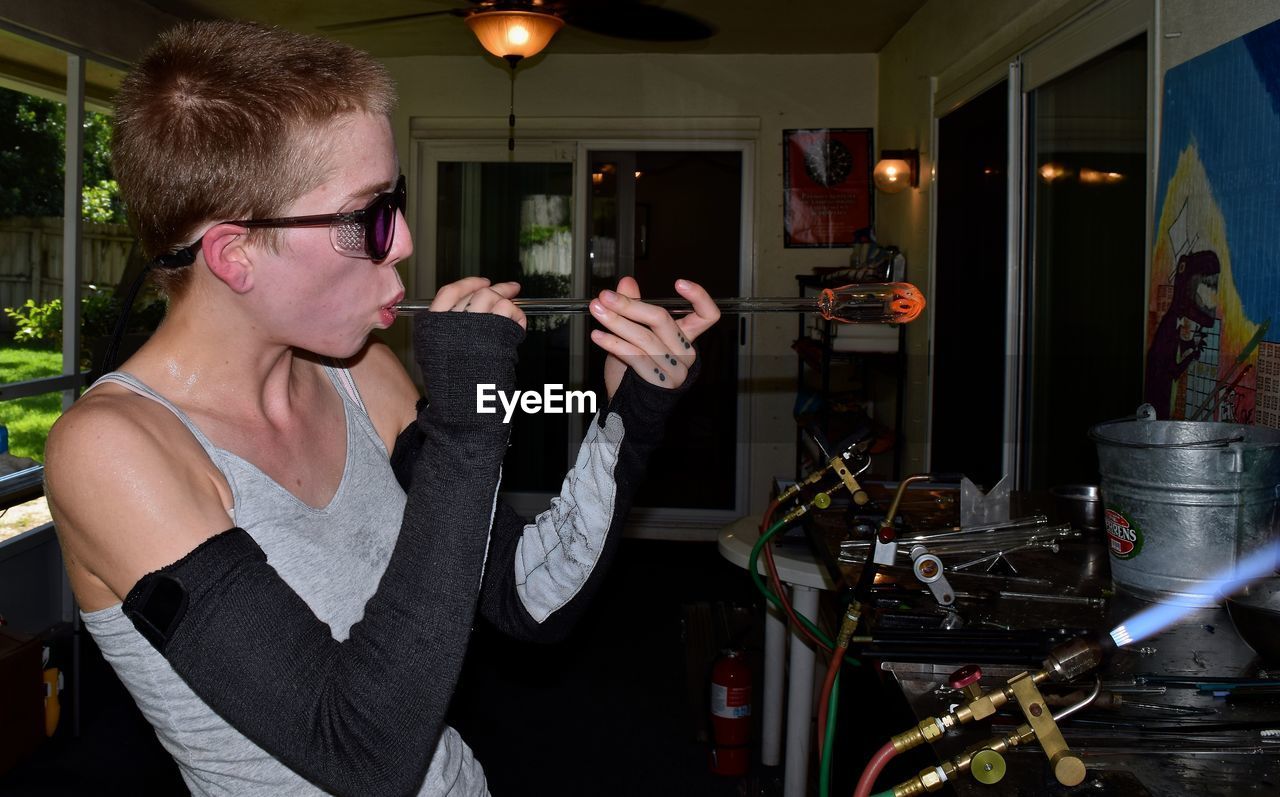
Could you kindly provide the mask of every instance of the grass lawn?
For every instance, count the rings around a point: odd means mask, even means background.
[[[10,453],[42,462],[46,438],[49,428],[61,413],[61,392],[53,392],[36,396],[0,402],[0,423],[8,427]],[[0,347],[0,382],[17,382],[58,375],[62,365],[61,351],[11,347]]]

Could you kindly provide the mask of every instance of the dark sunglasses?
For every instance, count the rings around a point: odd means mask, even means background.
[[[346,256],[381,261],[388,256],[393,244],[398,212],[402,215],[406,207],[406,178],[400,174],[393,191],[377,194],[369,206],[352,212],[266,219],[234,220],[225,223],[252,228],[330,227],[331,242],[335,251]],[[202,241],[198,240],[188,247],[156,258],[152,265],[163,268],[183,267],[194,263]]]

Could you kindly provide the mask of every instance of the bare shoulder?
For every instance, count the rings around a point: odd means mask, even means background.
[[[372,337],[365,348],[347,363],[375,427],[390,452],[397,435],[416,417],[416,402],[421,394],[395,353],[381,340]]]
[[[97,600],[85,600],[82,587],[105,588],[119,600],[142,575],[178,560],[204,540],[232,525],[226,511],[230,494],[198,442],[174,416],[155,402],[114,386],[103,386],[86,395],[64,414],[51,429],[46,448],[45,480],[46,491],[59,535],[78,596],[90,611]]]

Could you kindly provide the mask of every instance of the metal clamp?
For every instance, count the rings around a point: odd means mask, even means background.
[[[945,576],[942,560],[934,554],[930,553],[925,546],[917,545],[912,548],[910,552],[913,572],[916,578],[928,588],[939,605],[948,606],[955,602],[955,594]]]

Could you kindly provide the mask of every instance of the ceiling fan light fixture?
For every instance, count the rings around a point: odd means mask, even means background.
[[[511,61],[534,56],[543,50],[554,36],[564,25],[564,20],[554,14],[532,11],[521,11],[497,9],[472,13],[464,20],[484,49],[495,56]]]

